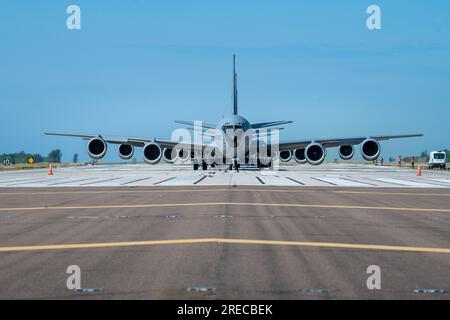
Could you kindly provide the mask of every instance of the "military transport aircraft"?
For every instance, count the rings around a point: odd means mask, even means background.
[[[242,164],[256,164],[259,168],[271,165],[274,157],[278,157],[281,162],[289,162],[292,158],[299,163],[308,163],[312,165],[319,165],[325,160],[327,148],[338,147],[338,153],[343,160],[350,160],[355,154],[355,145],[360,145],[360,150],[363,158],[368,161],[374,161],[379,157],[381,149],[378,141],[400,138],[419,137],[423,134],[391,135],[382,135],[358,137],[325,139],[309,139],[287,142],[274,141],[273,137],[272,130],[278,132],[280,125],[292,123],[292,121],[276,121],[257,123],[251,123],[246,119],[238,114],[238,108],[237,75],[235,67],[235,55],[233,55],[233,93],[232,114],[221,119],[217,125],[190,121],[174,121],[177,123],[185,125],[204,134],[210,130],[214,130],[226,136],[223,143],[224,145],[205,155],[205,149],[211,144],[206,144],[202,141],[191,142],[154,139],[125,137],[109,137],[100,135],[63,133],[45,133],[46,135],[76,137],[88,140],[87,147],[88,155],[95,160],[103,158],[107,151],[108,144],[117,144],[119,157],[127,161],[133,156],[135,147],[142,147],[144,161],[149,164],[156,164],[163,158],[166,162],[173,163],[179,160],[183,162],[192,161],[194,170],[198,170],[200,163],[204,171],[208,168],[208,163],[212,166],[219,164],[226,164],[237,169]],[[248,144],[241,143],[243,136],[250,137],[250,140],[256,142],[255,152],[251,153]],[[238,157],[237,147],[244,145],[244,152]],[[233,151],[225,156],[224,148]],[[216,146],[222,145],[218,142]],[[214,134],[208,133],[218,138]]]

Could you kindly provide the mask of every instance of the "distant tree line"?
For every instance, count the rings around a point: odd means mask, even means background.
[[[0,154],[0,163],[3,163],[4,159],[9,159],[10,163],[15,164],[23,163],[27,163],[29,156],[33,157],[34,163],[48,162],[61,163],[62,154],[61,150],[55,149],[50,152],[47,156],[43,156],[39,154],[34,154],[26,153],[23,151],[17,153],[7,154]]]

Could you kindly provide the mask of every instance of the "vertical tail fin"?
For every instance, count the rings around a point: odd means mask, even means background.
[[[235,62],[236,55],[234,53],[233,58],[233,114],[236,115],[238,114],[238,107],[237,90],[237,75],[236,71]]]

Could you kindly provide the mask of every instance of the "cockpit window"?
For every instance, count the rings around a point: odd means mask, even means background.
[[[224,131],[227,130],[235,130],[244,128],[242,126],[242,125],[225,125],[222,127]]]

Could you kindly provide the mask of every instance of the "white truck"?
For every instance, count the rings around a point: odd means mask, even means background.
[[[436,167],[438,167],[441,169],[445,170],[446,168],[446,152],[444,151],[434,151],[430,152],[428,167],[431,170]]]

